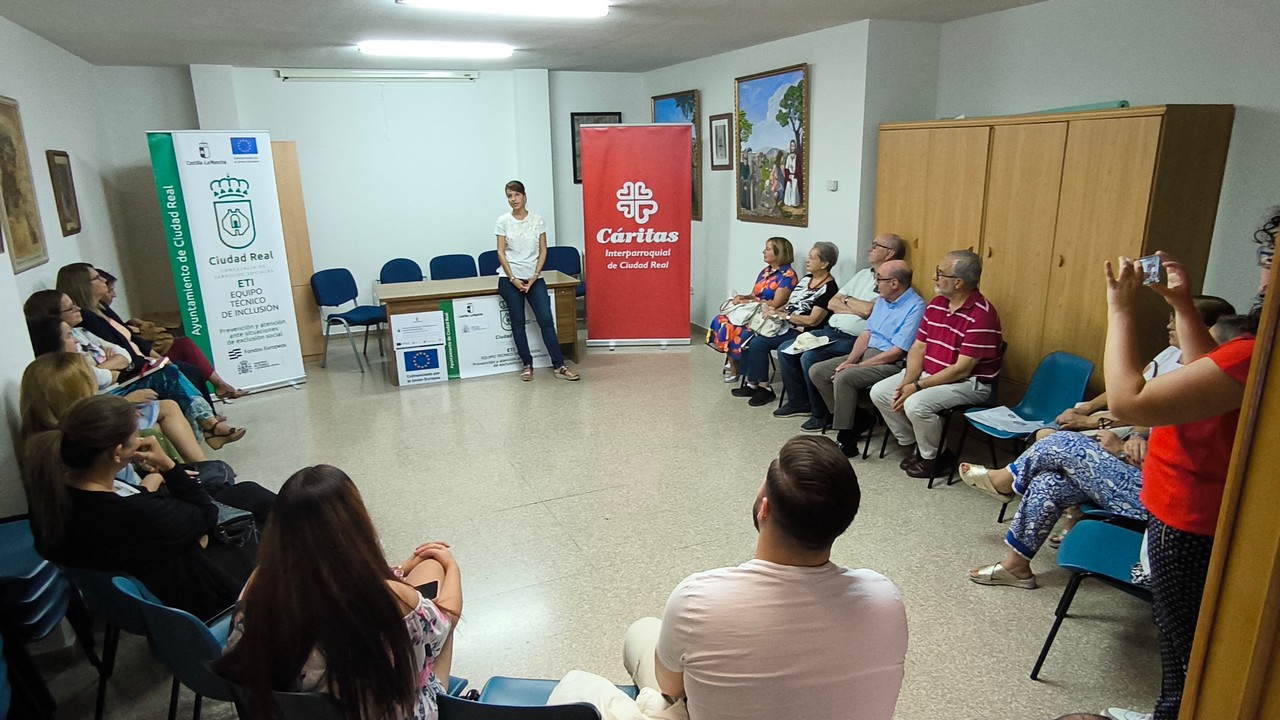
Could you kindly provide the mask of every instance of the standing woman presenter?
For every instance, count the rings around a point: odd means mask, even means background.
[[[522,182],[515,180],[506,183],[505,192],[511,211],[500,216],[496,222],[497,253],[500,264],[498,284],[498,292],[506,304],[510,315],[514,341],[523,365],[521,381],[533,380],[533,361],[525,331],[525,300],[532,309],[553,367],[553,374],[560,379],[575,381],[580,379],[580,375],[566,367],[554,323],[549,292],[541,273],[547,254],[547,244],[545,224],[541,216],[527,211],[525,187]]]

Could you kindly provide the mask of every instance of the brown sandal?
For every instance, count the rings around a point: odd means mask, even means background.
[[[579,374],[567,368],[567,366],[562,366],[553,370],[553,374],[558,378],[570,381],[577,381],[581,378]]]
[[[530,366],[525,366],[522,371],[520,377],[522,381],[528,382],[533,379],[533,368]]]

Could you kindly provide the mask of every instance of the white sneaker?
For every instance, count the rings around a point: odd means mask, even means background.
[[[724,382],[728,384],[739,382],[739,375],[729,375],[724,377]]]
[[[1106,715],[1114,720],[1152,720],[1153,714],[1140,712],[1121,708],[1112,707],[1107,709]]]

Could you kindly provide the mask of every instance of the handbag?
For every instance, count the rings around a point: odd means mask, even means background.
[[[764,304],[758,301],[748,303],[734,304],[734,298],[730,298],[723,303],[720,309],[721,314],[725,315],[729,322],[740,327],[746,327],[755,334],[765,337],[775,337],[784,333],[790,327],[784,318],[774,315],[766,315]]]
[[[213,497],[236,482],[236,473],[226,462],[219,460],[210,460],[193,463],[182,464],[183,469],[198,472],[197,482]]]
[[[241,547],[251,540],[257,540],[258,532],[253,515],[248,511],[223,504],[215,500],[214,504],[218,507],[218,523],[215,536],[215,540],[221,544],[233,547]]]

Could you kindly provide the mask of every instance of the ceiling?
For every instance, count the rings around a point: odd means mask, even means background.
[[[0,0],[0,15],[94,64],[171,66],[221,64],[248,67],[360,68],[369,67],[480,69],[546,68],[556,70],[643,72],[799,34],[871,18],[943,22],[1031,4],[1040,0],[613,0],[610,14],[604,19],[554,21],[440,13],[396,4],[391,0],[39,0]],[[438,39],[504,42],[518,48],[512,58],[496,61],[425,61],[365,57],[351,47],[361,39]]]

